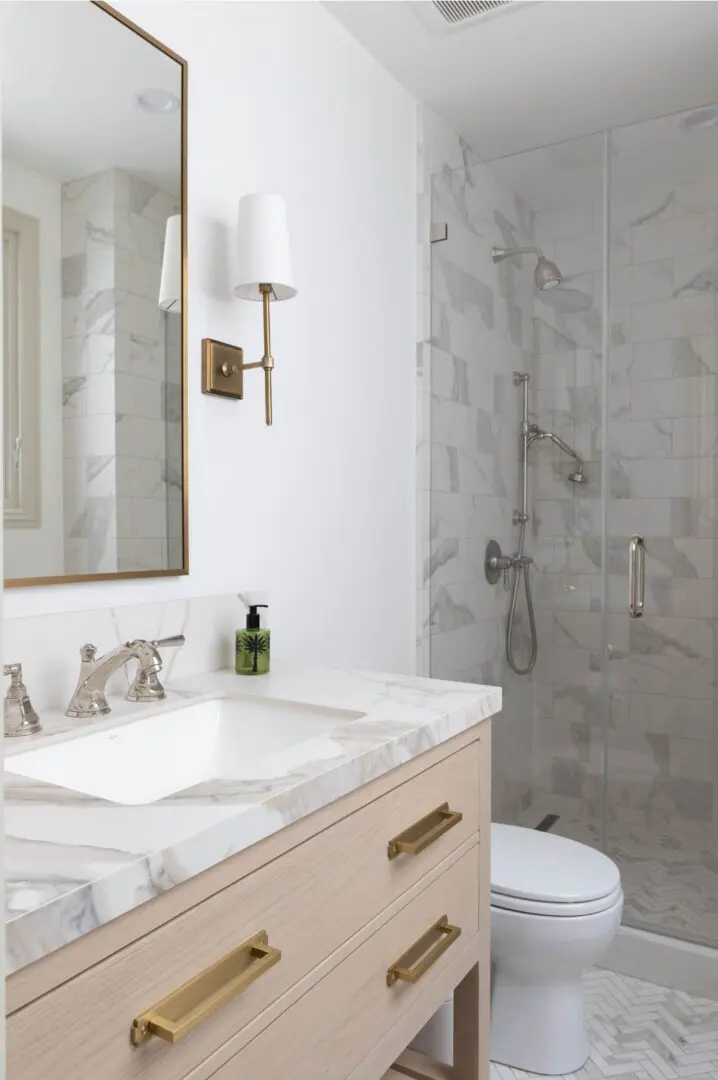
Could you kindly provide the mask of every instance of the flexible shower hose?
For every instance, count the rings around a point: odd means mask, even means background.
[[[507,660],[512,670],[518,675],[527,675],[533,670],[537,659],[538,647],[534,610],[529,577],[529,564],[522,561],[523,557],[525,525],[521,524],[516,561],[514,568],[514,574],[506,634],[506,650]],[[513,653],[513,639],[514,623],[518,599],[518,595],[522,574],[523,576],[531,639],[531,651],[527,666],[522,668],[516,663]]]

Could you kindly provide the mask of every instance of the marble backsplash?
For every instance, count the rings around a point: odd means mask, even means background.
[[[4,663],[21,662],[23,667],[23,677],[33,704],[42,717],[43,710],[66,708],[76,684],[80,662],[79,650],[84,643],[92,642],[102,654],[125,641],[140,638],[152,641],[183,632],[187,640],[182,647],[163,649],[163,681],[204,674],[234,666],[234,631],[245,624],[246,607],[238,594],[230,594],[44,615],[5,619],[3,641]],[[129,684],[126,666],[112,678],[109,689],[119,692]]]

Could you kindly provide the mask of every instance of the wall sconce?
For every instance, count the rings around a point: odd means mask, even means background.
[[[266,425],[272,425],[272,373],[275,363],[271,352],[270,303],[291,298],[296,295],[293,279],[285,202],[280,196],[269,194],[249,194],[240,199],[237,235],[237,256],[233,294],[243,299],[262,302],[264,347],[262,360],[248,364],[244,362],[242,348],[209,339],[203,339],[203,392],[243,399],[244,371],[261,368],[264,372]]]
[[[182,222],[181,213],[167,218],[158,304],[160,308],[166,311],[180,313],[182,308],[181,302],[182,292]]]

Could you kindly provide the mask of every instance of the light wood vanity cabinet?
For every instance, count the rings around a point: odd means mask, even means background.
[[[423,989],[421,983],[398,982],[387,988],[387,967],[445,914],[451,924],[461,928],[461,935],[446,949],[424,977],[430,983],[457,959],[452,950],[475,939],[478,931],[478,867],[475,846],[444,872],[435,876],[430,885],[411,900],[309,992],[213,1075],[219,1080],[232,1080],[233,1076],[260,1077],[264,1080],[285,1080],[290,1077],[312,1078],[326,1076],[349,1077],[360,1065],[367,1052],[367,1036],[377,1040],[388,1034],[407,1012],[414,1009]]]
[[[8,979],[8,1080],[210,1080],[379,1080],[393,1063],[418,1074],[417,1056],[406,1066],[399,1055],[456,986],[456,1072],[458,1080],[484,1080],[488,1075],[489,791],[490,727],[487,721],[128,914],[17,973]]]

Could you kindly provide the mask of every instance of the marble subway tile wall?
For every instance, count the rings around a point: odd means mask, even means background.
[[[615,180],[611,196],[611,334],[608,444],[610,484],[608,514],[609,684],[611,693],[607,789],[609,822],[710,834],[718,823],[718,730],[716,718],[716,486],[718,338],[716,291],[718,284],[718,172],[676,184]],[[537,673],[537,699],[541,704],[537,787],[554,808],[595,816],[598,812],[601,761],[598,695],[601,663],[599,460],[602,452],[600,429],[601,204],[585,202],[535,218],[536,238],[566,273],[565,288],[537,301],[534,411],[543,425],[551,423],[587,457],[590,485],[572,492],[564,480],[568,467],[559,458],[534,466],[535,536],[542,655]],[[626,616],[628,539],[634,531],[646,535],[646,617],[634,622]]]
[[[116,253],[117,264],[127,268],[126,301],[117,312],[117,337],[118,359],[116,379],[118,570],[165,568],[182,564],[176,558],[177,536],[181,537],[181,460],[180,405],[181,381],[181,341],[180,316],[166,314],[157,306],[167,217],[179,212],[177,197],[142,178],[127,173],[128,206],[117,208]],[[169,563],[169,537],[173,537],[173,563]],[[175,509],[179,503],[180,521]]]
[[[492,263],[492,245],[518,246],[530,242],[532,223],[527,207],[480,162],[467,146],[424,109],[423,177],[431,176],[430,188],[420,193],[419,433],[420,522],[425,526],[419,537],[420,662],[427,665],[426,645],[430,647],[430,671],[433,677],[502,685],[505,695],[502,721],[495,733],[493,779],[495,820],[516,820],[530,803],[532,790],[532,678],[513,676],[506,662],[504,638],[510,594],[486,582],[483,565],[486,542],[494,536],[506,551],[514,551],[517,537],[511,518],[519,497],[519,428],[522,398],[512,379],[513,370],[532,370],[532,267],[526,263]],[[431,221],[448,224],[448,240],[428,246],[424,239]],[[517,637],[520,649],[525,649],[525,614],[522,608]]]
[[[76,574],[117,571],[117,522],[115,494],[117,484],[114,437],[116,348],[115,309],[122,299],[114,252],[114,206],[122,196],[118,189],[125,177],[110,169],[62,184],[62,357],[63,379],[63,487],[65,574]]]
[[[431,593],[427,570],[431,552],[431,458],[432,446],[431,413],[432,353],[431,349],[432,249],[430,234],[432,220],[432,177],[443,170],[465,169],[480,161],[465,141],[452,131],[438,115],[422,104],[417,104],[417,235],[416,258],[417,279],[416,452],[417,496],[416,518],[417,522],[416,549],[417,586],[416,623],[416,666],[419,674],[431,675]]]
[[[163,411],[166,445],[166,464],[165,487],[167,506],[168,569],[182,568],[183,563],[183,448],[182,433],[181,338],[182,327],[180,314],[168,312],[165,317],[165,382],[163,388]]]
[[[175,359],[169,378],[165,338],[165,316],[157,304],[166,218],[177,210],[177,198],[122,169],[111,169],[62,185],[63,395],[65,570],[69,574],[164,568],[168,565],[168,519],[177,453],[171,462],[167,437],[176,445],[178,436],[165,432],[165,415],[178,415],[179,362]]]

